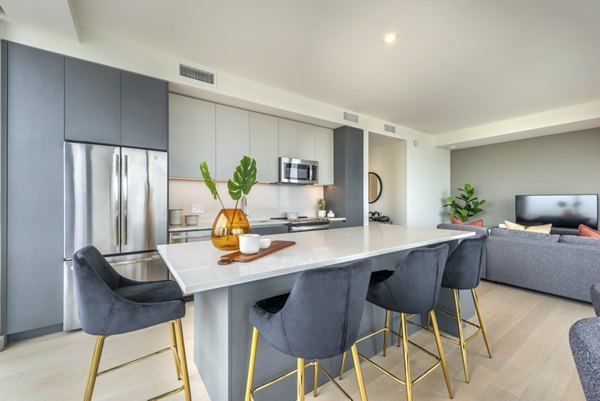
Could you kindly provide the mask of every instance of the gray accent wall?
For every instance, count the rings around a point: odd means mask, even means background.
[[[451,177],[452,195],[457,196],[457,188],[468,182],[476,186],[478,195],[487,200],[484,213],[480,215],[488,226],[496,225],[506,220],[514,221],[515,215],[514,199],[516,194],[558,194],[587,193],[600,194],[600,128],[483,146],[451,151]]]

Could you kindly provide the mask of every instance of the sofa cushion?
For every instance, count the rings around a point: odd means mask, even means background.
[[[600,232],[589,227],[585,225],[581,224],[580,226],[579,224],[579,235],[583,237],[585,237],[600,238]]]
[[[525,231],[506,229],[496,228],[492,228],[490,232],[490,236],[504,237],[537,241],[558,242],[560,237],[559,235],[553,235],[542,233],[529,231]]]
[[[552,224],[539,225],[535,226],[526,226],[515,223],[509,221],[505,221],[506,228],[512,230],[524,231],[537,232],[541,233],[550,234],[552,228]]]
[[[573,244],[580,245],[591,246],[595,246],[600,247],[600,238],[583,237],[571,235],[561,235],[559,241],[561,243]]]
[[[476,221],[467,222],[463,223],[461,220],[457,219],[454,217],[451,218],[451,223],[457,225],[463,225],[480,227],[484,227],[484,223],[483,219],[475,220]]]

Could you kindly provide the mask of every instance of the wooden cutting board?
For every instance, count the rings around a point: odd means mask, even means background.
[[[218,262],[219,265],[226,265],[231,263],[235,261],[238,262],[244,263],[252,261],[281,250],[288,247],[295,245],[296,241],[273,240],[269,248],[263,249],[259,249],[259,252],[255,254],[243,254],[239,251],[234,252],[229,254],[223,255]]]

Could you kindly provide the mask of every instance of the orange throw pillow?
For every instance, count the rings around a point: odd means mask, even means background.
[[[587,237],[600,238],[600,232],[589,227],[585,225],[581,224],[580,226],[579,224],[579,235],[583,237]]]
[[[481,219],[474,221],[466,223],[464,223],[458,219],[457,219],[454,217],[452,217],[451,220],[452,224],[456,224],[473,226],[480,227],[484,227],[484,223],[483,219]]]

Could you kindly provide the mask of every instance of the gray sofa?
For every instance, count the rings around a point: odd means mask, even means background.
[[[592,284],[600,282],[600,240],[569,235],[551,235],[494,228],[488,231],[486,266],[483,275],[486,280],[503,283],[587,302],[591,302],[589,289]],[[467,230],[482,234],[481,228],[442,224],[439,228]]]

